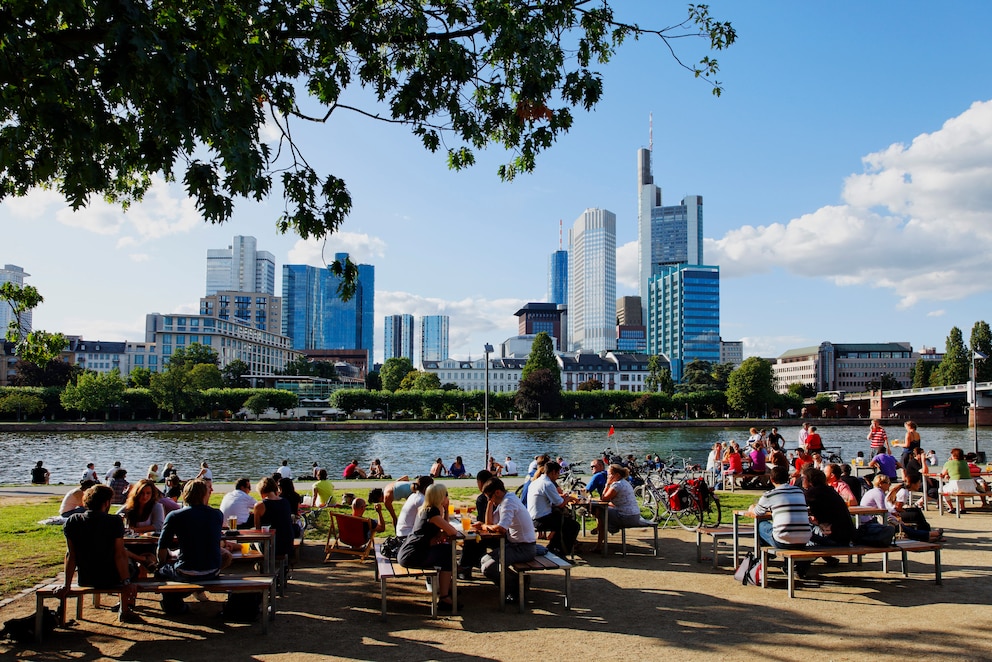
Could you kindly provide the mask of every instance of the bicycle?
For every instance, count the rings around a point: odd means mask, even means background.
[[[663,471],[650,474],[643,484],[634,489],[643,518],[660,522],[664,520],[663,526],[677,524],[683,528],[693,531],[700,527],[715,527],[720,525],[722,517],[722,509],[718,498],[709,488],[704,479],[684,476],[678,479],[665,481]]]

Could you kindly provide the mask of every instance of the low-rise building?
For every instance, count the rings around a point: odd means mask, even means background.
[[[867,383],[880,380],[883,375],[890,374],[905,387],[911,386],[910,373],[920,356],[913,351],[909,342],[835,344],[827,341],[818,346],[792,349],[778,357],[772,367],[776,378],[776,390],[780,393],[787,393],[789,385],[799,383],[813,388],[818,392],[832,391],[861,392],[868,390]]]

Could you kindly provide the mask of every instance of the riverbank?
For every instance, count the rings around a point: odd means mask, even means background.
[[[73,432],[186,431],[192,432],[227,431],[386,431],[485,430],[485,421],[466,421],[420,420],[386,421],[376,420],[320,421],[263,420],[259,421],[195,421],[183,422],[161,421],[115,421],[0,422],[0,432]],[[638,430],[689,428],[746,429],[750,427],[764,428],[792,426],[798,425],[801,419],[699,419],[677,420],[603,419],[589,420],[489,420],[489,430],[604,430],[615,429]],[[807,419],[819,427],[867,425],[867,419],[852,418]]]

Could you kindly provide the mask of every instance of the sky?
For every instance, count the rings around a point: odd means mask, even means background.
[[[495,148],[477,154],[477,165],[462,172],[448,171],[444,153],[428,153],[409,131],[355,114],[336,113],[327,124],[295,129],[313,166],[346,179],[354,209],[340,231],[319,243],[276,232],[282,199],[238,203],[233,220],[221,226],[203,223],[180,187],[159,183],[144,201],[123,212],[98,200],[74,213],[53,192],[39,191],[0,203],[0,262],[22,266],[46,300],[34,313],[34,327],[99,340],[143,340],[145,313],[195,313],[204,294],[206,250],[227,247],[234,235],[251,235],[277,258],[277,295],[282,263],[322,265],[340,251],[375,267],[376,361],[382,361],[383,317],[400,313],[450,315],[450,355],[477,358],[484,348],[516,334],[515,311],[526,302],[547,300],[548,257],[585,208],[606,208],[617,214],[617,296],[637,293],[636,150],[649,146],[649,117],[653,117],[653,170],[665,204],[676,204],[687,194],[704,199],[704,262],[721,266],[721,336],[744,343],[744,356],[776,357],[789,349],[821,344],[901,341],[942,350],[950,327],[962,328],[966,341],[974,322],[991,318],[992,281],[987,272],[992,245],[992,41],[987,38],[992,3],[977,0],[943,3],[908,1],[805,3],[769,0],[759,3],[710,1],[711,14],[734,24],[739,41],[718,55],[725,92],[716,98],[705,83],[679,68],[662,45],[648,38],[625,43],[611,62],[599,67],[605,82],[604,98],[590,114],[578,110],[572,130],[538,158],[536,172],[504,184],[495,172],[508,155]],[[684,3],[628,0],[615,3],[618,17],[652,27],[681,21]],[[675,46],[689,63],[705,54],[700,43],[680,42]],[[357,89],[345,99],[362,104],[369,96]]]

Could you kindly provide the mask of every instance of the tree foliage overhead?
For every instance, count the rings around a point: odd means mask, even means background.
[[[28,331],[25,327],[23,320],[25,314],[35,308],[44,301],[37,289],[29,285],[24,286],[9,282],[2,282],[0,286],[0,301],[4,302],[11,308],[12,318],[4,333],[7,340],[15,344],[15,354],[22,360],[42,367],[58,358],[68,341],[65,335],[38,330]],[[6,152],[0,148],[0,163]],[[0,188],[0,200],[4,191]],[[7,129],[0,129],[0,135]]]
[[[278,188],[285,202],[278,229],[318,238],[335,231],[352,208],[344,180],[313,169],[292,133],[300,122],[326,123],[343,111],[409,127],[430,152],[445,148],[450,168],[472,165],[475,151],[493,143],[507,149],[512,157],[498,169],[504,180],[534,169],[536,156],[572,126],[572,109],[592,110],[605,90],[598,67],[609,61],[625,38],[651,37],[660,40],[661,50],[720,93],[717,61],[708,55],[692,66],[681,62],[674,44],[683,37],[698,37],[713,51],[724,49],[737,39],[732,25],[712,18],[706,5],[689,5],[687,18],[669,27],[650,29],[618,18],[609,3],[584,0],[451,0],[408,3],[367,0],[185,2],[179,0],[98,2],[7,0],[0,11],[0,145],[0,197],[25,194],[36,185],[53,185],[75,209],[97,194],[125,206],[147,193],[154,175],[181,180],[207,222],[230,220],[236,199],[262,200]],[[261,138],[266,121],[278,128],[281,138],[271,146]],[[372,93],[376,102],[364,109],[356,104],[359,86]],[[336,266],[349,282],[350,263]]]

